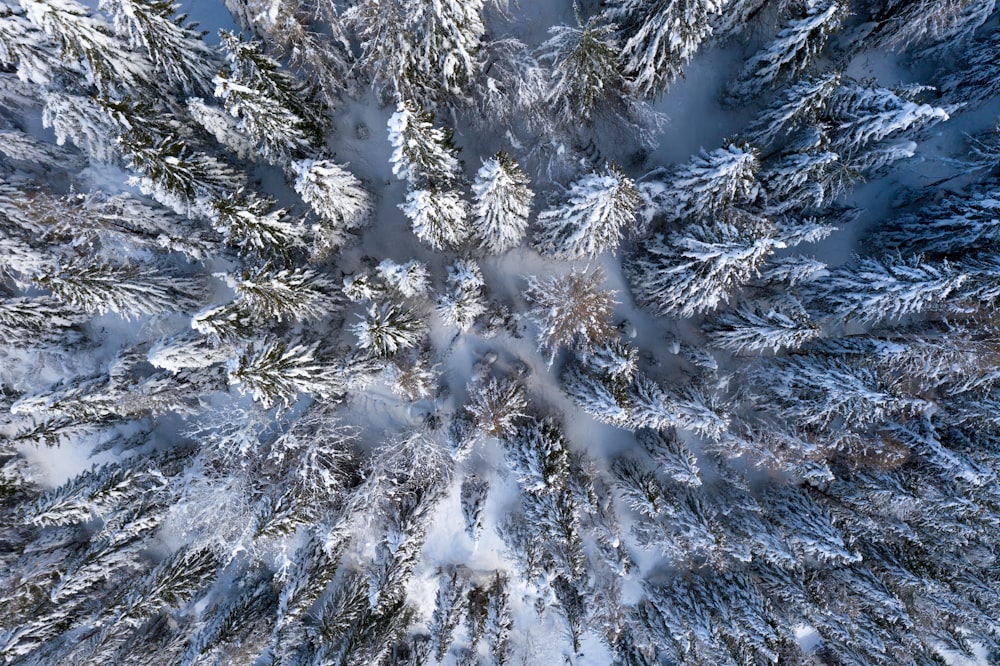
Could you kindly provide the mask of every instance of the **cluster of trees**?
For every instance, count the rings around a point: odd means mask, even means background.
[[[528,630],[538,622],[561,629],[567,661],[600,643],[615,664],[927,663],[1000,654],[997,542],[1000,435],[996,306],[1000,295],[1000,135],[995,127],[967,136],[961,159],[941,160],[940,188],[907,191],[898,165],[916,154],[930,127],[968,122],[1000,93],[999,15],[994,0],[617,0],[564,7],[575,18],[530,44],[517,5],[496,0],[225,0],[239,31],[221,30],[215,45],[166,0],[23,0],[0,4],[0,658],[5,663],[537,664]],[[720,89],[718,104],[752,110],[750,123],[678,166],[643,163],[664,124],[654,105],[702,48],[724,41],[747,52]],[[895,210],[861,229],[858,255],[836,267],[799,252],[865,214],[852,188],[865,178],[896,186]],[[388,165],[345,164],[334,149],[357,140],[332,131],[348,105],[387,106]],[[928,86],[891,87],[847,75],[867,49],[937,65]],[[400,214],[410,225],[395,258],[367,256]],[[89,469],[59,479],[49,446],[91,455]],[[448,556],[429,544],[441,522],[459,517]],[[616,429],[612,447],[590,439],[586,418]],[[394,190],[389,171],[406,186],[398,207],[382,205]],[[473,161],[462,157],[461,137],[485,151]]]

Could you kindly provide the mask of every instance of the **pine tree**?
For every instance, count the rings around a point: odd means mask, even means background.
[[[878,246],[905,252],[918,252],[923,254],[955,259],[970,251],[995,249],[1000,241],[1000,188],[994,185],[976,188],[967,194],[948,196],[938,202],[925,206],[912,213],[906,213],[891,221],[884,223],[882,228],[876,232],[873,240]]]
[[[740,354],[753,355],[769,350],[774,354],[786,349],[796,350],[822,333],[818,325],[809,319],[809,316],[797,302],[790,302],[786,308],[772,307],[766,311],[758,306],[752,309],[747,304],[723,314],[711,333],[712,343],[718,347]]]
[[[287,319],[294,321],[322,319],[330,313],[335,302],[331,294],[333,286],[324,276],[310,269],[273,270],[266,266],[259,269],[245,271],[241,276],[226,279],[236,293],[235,306],[247,315],[250,319],[263,322],[274,319],[281,321]]]
[[[600,268],[589,272],[574,272],[568,275],[550,277],[544,281],[530,277],[525,295],[532,305],[530,316],[538,328],[538,340],[540,349],[548,353],[550,366],[561,346],[585,350],[599,346],[609,340],[615,333],[611,321],[616,304],[614,292],[599,289],[605,278]]]
[[[508,588],[508,580],[505,574],[497,572],[492,583],[486,592],[487,598],[487,610],[484,633],[490,652],[497,666],[506,666],[511,656],[511,635],[513,626]]]
[[[671,179],[655,194],[654,201],[662,212],[671,220],[685,221],[695,218],[718,217],[735,205],[742,203],[752,203],[758,195],[759,189],[755,177],[759,164],[757,152],[745,144],[730,143],[726,147],[709,152],[703,151],[673,173]]]
[[[13,9],[5,6],[0,15],[0,64],[9,67],[15,67],[19,79],[43,86],[50,84],[59,65],[57,59],[51,51],[45,35],[42,31],[31,24],[23,14],[15,13]]]
[[[840,72],[835,71],[821,75],[804,77],[789,85],[772,105],[768,107],[751,123],[747,136],[750,142],[762,148],[767,148],[804,126],[813,125],[824,115],[829,101],[840,85],[842,78]]]
[[[774,40],[746,62],[737,80],[730,85],[726,95],[727,102],[734,106],[752,99],[779,80],[786,78],[791,79],[807,68],[823,50],[829,37],[840,28],[847,15],[848,6],[837,0],[822,1],[810,0],[805,3],[806,13],[802,18],[791,20]]]
[[[712,20],[721,14],[726,3],[719,0],[656,0],[652,2],[637,0],[616,0],[605,10],[609,19],[616,23],[623,41],[624,69],[638,92],[647,97],[654,97],[666,91],[669,84],[682,75],[684,66],[691,60],[701,45],[712,33]]]
[[[429,189],[408,189],[406,200],[399,206],[410,221],[414,233],[418,238],[434,248],[440,250],[457,247],[468,238],[470,231],[468,224],[468,206],[457,190],[440,190],[433,187]]]
[[[259,345],[249,344],[238,360],[230,364],[229,375],[230,383],[237,384],[241,392],[252,394],[253,398],[267,408],[279,403],[283,408],[289,408],[294,400],[302,393],[326,400],[343,393],[345,380],[334,366],[324,364],[315,359],[318,344],[307,345],[299,342],[290,344],[274,339],[262,341]]]
[[[292,164],[292,170],[296,175],[295,190],[322,220],[317,227],[317,247],[313,256],[324,256],[342,243],[341,237],[362,227],[368,222],[372,211],[371,195],[363,188],[361,182],[343,166],[328,160],[303,160]]]
[[[229,68],[214,78],[215,96],[223,101],[226,111],[240,120],[239,128],[257,145],[262,157],[272,163],[285,165],[320,141],[319,117],[311,106],[310,92],[288,73],[280,70],[278,62],[264,54],[259,43],[242,41],[231,32],[221,31],[220,38],[228,53]]]
[[[384,259],[376,268],[379,277],[383,280],[396,292],[404,298],[410,298],[424,296],[430,289],[430,276],[426,265],[416,260],[411,260],[403,264],[398,264],[389,259]]]
[[[297,250],[304,248],[306,231],[303,226],[290,220],[287,210],[274,208],[275,201],[241,188],[222,197],[212,200],[210,218],[214,228],[223,235],[228,245],[234,247],[244,257],[261,260],[279,258],[286,264]]]
[[[37,0],[26,0],[23,5],[27,18],[58,44],[65,59],[81,63],[90,82],[103,94],[122,93],[132,89],[141,88],[143,82],[152,80],[153,66],[141,53],[131,50],[124,41],[116,37],[110,25],[91,14],[86,7],[71,0],[56,0],[44,2]]]
[[[454,631],[458,626],[465,611],[466,602],[467,582],[461,577],[458,570],[442,572],[439,576],[439,583],[434,610],[429,626],[434,656],[439,664],[443,661],[454,640]]]
[[[586,124],[592,124],[604,107],[616,104],[616,97],[621,98],[627,94],[627,83],[621,71],[618,46],[615,40],[613,26],[601,22],[600,17],[593,17],[576,29],[565,25],[550,28],[551,37],[541,47],[540,60],[552,62],[553,78],[547,97],[548,104],[561,124],[566,127],[575,127],[581,120]]]
[[[774,227],[766,221],[749,214],[743,214],[729,222],[718,221],[694,224],[666,239],[659,235],[644,245],[643,254],[634,263],[630,271],[630,281],[633,293],[637,299],[658,314],[688,317],[713,310],[729,300],[734,291],[758,275],[764,262],[780,244],[774,237]]]
[[[916,46],[943,43],[945,48],[954,48],[968,39],[991,15],[994,9],[994,3],[987,0],[918,0],[914,2],[903,2],[899,0],[880,0],[871,11],[876,24],[873,34],[868,37],[870,46],[903,50]]]
[[[180,87],[187,93],[204,92],[218,69],[218,64],[212,50],[192,28],[184,26],[184,16],[173,17],[179,7],[170,0],[101,0],[99,8],[110,15],[113,20],[116,31],[125,38],[131,47],[145,49],[156,70],[164,75],[169,82]]]
[[[891,255],[881,260],[869,257],[860,257],[852,264],[838,270],[824,282],[822,298],[828,302],[837,316],[862,322],[873,323],[894,320],[932,308],[938,305],[947,306],[948,301],[965,294],[961,287],[971,277],[947,262],[934,263]]]
[[[166,277],[154,269],[134,264],[115,265],[104,261],[79,258],[55,265],[52,269],[41,271],[34,279],[38,286],[48,290],[57,298],[85,311],[100,314],[114,312],[126,318],[138,317],[189,308],[197,302],[200,289],[196,281]]]
[[[393,165],[393,172],[397,177],[407,180],[411,186],[417,187],[454,185],[460,179],[461,169],[450,130],[437,128],[433,126],[434,116],[412,101],[401,99],[397,105],[397,110],[388,120],[389,140],[394,149],[390,159]]]
[[[842,83],[829,102],[829,113],[832,118],[832,148],[843,155],[852,155],[859,151],[900,132],[912,131],[948,120],[950,115],[948,109],[914,102],[906,96],[885,88],[874,86],[865,86],[852,81]]]
[[[619,167],[610,164],[602,173],[596,172],[583,177],[572,184],[568,194],[568,200],[564,205],[543,211],[538,218],[540,229],[533,244],[542,252],[560,259],[592,258],[605,251],[616,248],[622,237],[631,230],[636,220],[636,211],[640,198],[634,183]]]
[[[214,138],[221,145],[233,153],[241,160],[248,160],[253,158],[257,153],[255,144],[240,128],[239,120],[235,118],[226,111],[224,107],[208,105],[201,97],[192,97],[187,100],[187,109],[192,119]]]
[[[871,369],[848,364],[839,360],[810,354],[790,357],[760,363],[749,371],[749,378],[761,393],[759,402],[770,406],[779,418],[808,427],[817,428],[862,428],[879,425],[893,418],[922,413],[931,407],[930,403],[903,394],[895,387],[888,385]]]
[[[483,163],[472,186],[476,201],[474,207],[475,218],[474,235],[481,249],[490,254],[499,254],[519,246],[527,228],[533,197],[529,184],[529,180],[515,161],[506,153],[502,151]]]
[[[383,357],[391,356],[399,351],[414,347],[422,336],[423,328],[414,314],[408,310],[395,304],[387,303],[380,306],[373,302],[360,321],[351,326],[352,331],[358,338],[360,348],[376,356]]]
[[[447,280],[448,290],[437,298],[437,311],[446,325],[455,326],[466,332],[472,327],[476,319],[485,312],[486,306],[483,297],[485,282],[478,265],[471,261],[459,260],[449,267]]]
[[[474,542],[478,542],[483,528],[483,512],[489,489],[489,480],[473,475],[465,477],[461,485],[460,494],[461,506],[466,532]]]
[[[998,56],[1000,52],[1000,36],[992,33],[983,35],[971,43],[967,48],[964,55],[966,66],[947,75],[942,89],[949,99],[956,99],[971,105],[979,105],[996,96],[1000,90],[1000,68]]]
[[[482,16],[484,1],[480,0],[447,0],[429,5],[421,1],[404,0],[403,9],[408,19],[409,29],[418,35],[416,58],[418,69],[406,83],[414,89],[414,99],[439,102],[442,96],[463,103],[468,101],[468,93],[479,72],[478,49],[485,32]]]

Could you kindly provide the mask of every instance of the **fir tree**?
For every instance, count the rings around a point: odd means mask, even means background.
[[[489,488],[489,481],[474,475],[470,475],[463,480],[460,491],[461,508],[465,525],[465,531],[474,542],[478,542],[483,526],[483,512]],[[470,608],[470,618],[472,612]]]
[[[592,258],[605,251],[616,248],[622,237],[630,231],[636,220],[636,211],[640,198],[634,183],[618,166],[610,165],[601,173],[595,172],[574,182],[569,190],[567,202],[561,206],[543,211],[538,218],[540,229],[534,243],[541,252],[560,259]]]
[[[824,296],[838,316],[865,322],[878,322],[892,320],[924,311],[939,304],[945,305],[953,295],[962,296],[961,286],[970,278],[948,262],[933,263],[891,255],[882,260],[874,258],[857,258],[854,263],[835,272],[824,284]]]
[[[170,83],[180,86],[187,93],[204,92],[218,68],[213,52],[202,39],[200,34],[183,24],[185,16],[173,17],[178,7],[169,0],[101,0],[98,6],[112,17],[116,31],[125,37],[130,47],[145,49],[156,70],[162,73]]]
[[[322,220],[316,228],[317,246],[313,256],[324,256],[343,242],[341,238],[348,232],[356,231],[367,223],[372,211],[371,197],[359,180],[342,166],[328,160],[306,160],[293,163],[292,168],[296,175],[295,190]]]
[[[637,91],[648,97],[654,97],[666,91],[668,85],[682,75],[684,66],[691,60],[701,45],[712,33],[712,20],[723,12],[724,3],[717,0],[657,0],[653,2],[642,2],[638,0],[616,0],[605,10],[608,17],[617,24],[623,42],[624,68]]]
[[[755,176],[759,166],[757,152],[748,146],[731,143],[724,148],[702,153],[675,171],[670,180],[655,194],[654,201],[662,212],[671,220],[688,220],[692,218],[716,217],[725,213],[730,207],[742,203],[752,203],[758,195],[759,191]]]
[[[911,131],[947,120],[950,116],[947,109],[919,103],[885,88],[864,86],[852,81],[843,82],[829,102],[829,112],[832,117],[831,146],[843,155],[849,155],[900,132]]]
[[[751,142],[763,148],[770,146],[802,127],[814,124],[824,115],[829,101],[840,85],[842,78],[841,74],[835,71],[827,74],[805,77],[789,85],[772,105],[767,108],[751,123],[747,137]]]
[[[490,254],[499,254],[519,246],[525,234],[533,198],[528,179],[515,161],[506,153],[502,151],[483,163],[472,186],[476,201],[474,205],[475,220],[474,235],[481,249]]]
[[[389,259],[385,259],[376,267],[376,271],[381,279],[385,281],[392,289],[404,298],[411,298],[425,295],[430,290],[430,276],[426,265],[416,260],[411,260],[403,264],[398,264]]]
[[[947,41],[946,48],[953,48],[969,38],[990,16],[995,4],[985,0],[946,0],[937,2],[929,0],[919,0],[915,2],[903,2],[899,0],[879,0],[871,10],[876,24],[874,32],[869,38],[871,46],[887,47],[902,50],[915,46]]]
[[[744,213],[732,222],[696,223],[667,239],[659,235],[644,245],[642,255],[635,261],[630,272],[632,290],[638,300],[659,314],[688,317],[713,310],[729,300],[734,291],[758,275],[764,262],[779,244],[773,237],[774,229],[767,221]]]
[[[468,207],[458,191],[452,190],[440,190],[433,187],[429,189],[408,189],[406,200],[399,206],[410,221],[414,234],[421,240],[438,250],[457,247],[468,238],[470,231],[468,225]]]
[[[59,45],[65,58],[81,63],[90,82],[105,94],[121,93],[134,88],[140,88],[143,82],[151,79],[153,64],[139,53],[128,48],[127,44],[115,35],[110,25],[92,15],[86,7],[71,0],[58,0],[51,2],[32,0],[24,3],[27,18]]]
[[[434,610],[429,627],[434,656],[439,663],[443,661],[451,646],[454,639],[454,631],[458,626],[465,611],[466,599],[466,581],[460,578],[460,572],[456,570],[449,572],[443,572],[439,577],[439,583]]]
[[[794,301],[766,308],[744,305],[720,316],[710,335],[714,346],[740,354],[755,355],[769,350],[775,354],[786,349],[795,350],[822,334],[820,327],[811,320],[800,304]]]
[[[792,78],[808,67],[823,50],[830,35],[838,30],[847,14],[847,6],[839,1],[820,2],[815,1],[805,2],[807,12],[804,17],[790,21],[772,42],[748,60],[737,79],[727,90],[727,101],[733,105],[751,99],[782,78]]]
[[[167,277],[158,273],[155,269],[133,264],[115,265],[99,260],[86,260],[81,258],[61,263],[49,270],[43,270],[34,279],[38,286],[48,290],[57,298],[85,311],[100,314],[114,312],[126,318],[136,317],[188,308],[195,304],[200,290],[196,282]]]
[[[272,163],[285,165],[319,141],[320,130],[318,116],[310,106],[309,92],[295,78],[279,69],[279,63],[263,53],[258,43],[241,41],[234,33],[223,31],[219,34],[228,53],[229,69],[214,78],[215,96],[222,100],[227,111],[240,120],[239,128],[258,146],[261,156]]]
[[[210,215],[214,228],[223,235],[229,245],[235,247],[242,256],[255,259],[281,258],[284,263],[290,260],[295,251],[305,247],[306,229],[290,220],[287,209],[274,209],[274,200],[240,189],[223,197],[215,198],[212,202]]]
[[[569,128],[582,121],[587,124],[592,124],[600,111],[611,101],[627,94],[627,83],[621,71],[618,46],[614,38],[614,27],[603,23],[595,16],[579,27],[557,26],[550,29],[551,38],[542,45],[540,59],[552,62],[553,78],[547,97],[548,103],[561,124]]]
[[[465,331],[470,329],[477,318],[485,312],[486,308],[483,296],[485,281],[479,268],[474,262],[460,260],[448,268],[448,291],[438,297],[437,310],[445,324],[457,327]]]
[[[397,105],[397,110],[388,120],[389,140],[394,149],[391,159],[394,175],[407,181],[411,186],[425,187],[429,184],[441,187],[454,184],[459,180],[461,173],[460,166],[450,130],[437,128],[433,124],[434,117],[412,101],[401,99]]]
[[[357,337],[361,348],[376,356],[385,357],[391,356],[398,352],[415,346],[422,335],[423,330],[420,323],[412,312],[397,305],[389,303],[379,306],[373,303],[366,314],[360,321],[352,325],[352,330]]]
[[[250,394],[266,408],[278,403],[285,408],[290,407],[293,400],[302,393],[326,400],[343,392],[344,379],[334,366],[326,365],[316,360],[317,344],[309,345],[301,343],[288,344],[279,340],[271,339],[257,345],[249,344],[237,361],[232,363],[229,370],[230,382],[238,385],[241,391]]]

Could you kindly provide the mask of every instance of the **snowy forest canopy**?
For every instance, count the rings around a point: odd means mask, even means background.
[[[980,665],[1000,663],[1000,11],[991,0],[196,0],[0,0],[0,659],[4,664],[289,665]]]

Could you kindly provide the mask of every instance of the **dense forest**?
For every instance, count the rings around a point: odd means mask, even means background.
[[[193,0],[0,0],[0,662],[13,665],[479,666],[981,665],[1000,664],[1000,10],[992,0]]]

